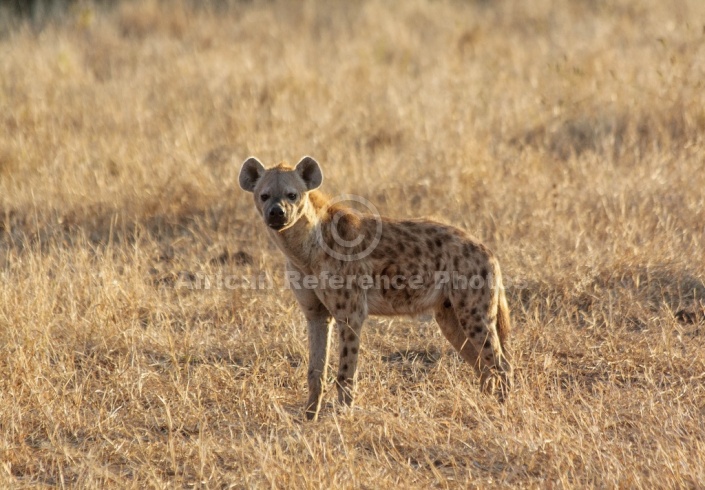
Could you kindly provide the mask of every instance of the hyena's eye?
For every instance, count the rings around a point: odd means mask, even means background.
[[[295,193],[288,193],[287,196],[288,199],[292,201],[296,200],[297,196],[297,194]]]
[[[268,200],[270,197],[270,195],[268,194],[262,194],[260,197],[263,202]]]

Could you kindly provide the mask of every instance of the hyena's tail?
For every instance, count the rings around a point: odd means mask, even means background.
[[[505,290],[501,281],[500,273],[498,273],[497,290],[498,299],[497,306],[497,318],[496,327],[502,351],[502,355],[499,362],[501,383],[499,395],[500,400],[504,400],[513,386],[513,371],[510,341],[511,322],[509,309],[506,298]]]
[[[511,322],[509,308],[507,302],[504,288],[500,287],[498,293],[497,329],[497,332],[504,355],[509,360],[510,358],[509,347],[510,340],[509,340],[511,329]]]

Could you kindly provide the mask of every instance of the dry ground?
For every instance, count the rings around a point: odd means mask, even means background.
[[[547,0],[379,2],[220,2],[197,8],[181,3],[123,2],[108,9],[81,1],[44,24],[22,22],[0,11],[0,486],[313,488],[550,487],[693,488],[705,485],[705,176],[705,2]],[[364,330],[356,409],[338,412],[331,389],[319,423],[302,423],[306,372],[305,327],[290,292],[282,289],[282,259],[255,218],[250,198],[237,188],[238,163],[253,153],[269,164],[311,153],[324,164],[326,191],[362,194],[392,216],[434,215],[472,231],[496,251],[510,280],[517,390],[503,406],[479,393],[474,375],[427,319],[372,319]],[[184,287],[193,278],[203,281],[201,289]],[[263,290],[250,288],[261,275]]]

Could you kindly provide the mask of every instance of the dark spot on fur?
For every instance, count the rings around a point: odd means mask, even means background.
[[[359,218],[349,213],[343,214],[338,222],[337,227],[340,236],[347,240],[351,240],[357,235],[355,229],[359,223]]]
[[[344,364],[342,367],[343,372],[344,371],[347,371],[348,369],[348,364]]]
[[[466,305],[466,299],[462,297],[459,303],[459,307],[460,309],[464,309]]]
[[[489,338],[490,337],[486,338],[483,344],[483,349],[487,349],[491,348],[491,342]]]
[[[439,248],[441,248],[442,244],[442,240],[440,238],[436,238],[435,241],[435,245]]]
[[[426,243],[429,249],[433,250],[434,246],[434,243],[432,239],[430,238],[429,237],[426,241]]]
[[[477,313],[477,308],[475,307],[473,307],[470,312],[471,315],[476,315]]]
[[[349,341],[355,341],[357,337],[354,332],[349,335]]]
[[[344,292],[344,295],[345,299],[349,299],[350,297],[350,291],[346,289]]]
[[[358,350],[356,347],[352,347],[351,350],[352,354],[357,354]]]
[[[347,357],[348,353],[348,348],[346,347],[344,347],[342,351],[342,357]]]
[[[405,246],[402,242],[398,242],[397,245],[398,250],[403,253],[405,250]]]
[[[345,376],[341,374],[341,375],[338,376],[338,381],[340,382],[344,382],[345,380]]]
[[[480,273],[481,277],[485,278],[488,274],[488,272],[486,268],[482,268],[481,272]]]
[[[420,256],[422,253],[421,249],[417,244],[414,248],[414,253],[418,256]]]
[[[450,308],[452,305],[450,300],[448,299],[447,298],[443,304],[443,306],[446,308]]]
[[[480,315],[478,314],[477,314],[473,316],[473,320],[478,323],[482,320]]]
[[[474,332],[479,334],[480,333],[484,332],[482,331],[484,330],[482,326],[478,325],[474,327]]]

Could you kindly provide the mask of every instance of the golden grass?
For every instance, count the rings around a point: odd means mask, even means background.
[[[0,486],[365,488],[492,487],[697,487],[705,483],[705,263],[705,33],[705,3],[698,0],[601,2],[577,1],[433,2],[421,0],[399,3],[382,2],[247,2],[193,9],[189,3],[122,2],[108,11],[83,2],[41,27],[6,20],[0,30]],[[495,250],[511,283],[517,388],[504,406],[480,394],[471,368],[460,361],[432,322],[421,319],[370,319],[364,332],[355,409],[337,410],[330,390],[320,422],[303,423],[307,351],[303,319],[289,291],[282,291],[282,258],[255,217],[250,197],[236,188],[239,162],[252,153],[269,164],[311,153],[323,164],[327,193],[352,192],[372,200],[386,215],[434,215],[472,231]],[[183,288],[185,278],[263,278],[270,288]]]

